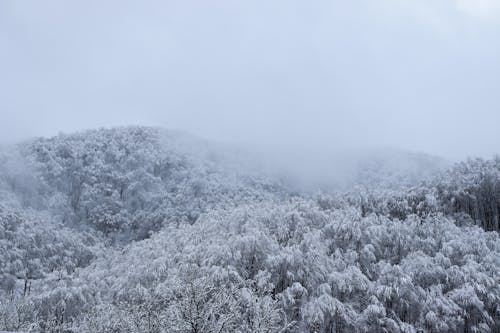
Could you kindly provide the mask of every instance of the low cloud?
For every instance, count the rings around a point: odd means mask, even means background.
[[[498,88],[500,82],[500,46],[497,42],[500,26],[483,14],[494,15],[499,1],[446,0],[318,1],[313,3],[291,0],[237,2],[221,0],[210,6],[204,1],[102,1],[90,0],[84,3],[50,0],[45,2],[7,0],[0,2],[0,114],[0,141],[16,141],[34,135],[50,135],[92,127],[136,124],[181,129],[214,140],[254,142],[264,145],[343,147],[389,146],[447,156],[490,155],[497,151],[496,124],[500,123]]]
[[[482,18],[490,19],[496,17],[500,14],[500,0],[457,0],[457,6],[458,10],[467,14]]]

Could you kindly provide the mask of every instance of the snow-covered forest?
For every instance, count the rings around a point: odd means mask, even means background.
[[[471,159],[449,166],[426,155],[411,155],[412,172],[370,159],[358,164],[350,185],[339,190],[331,186],[311,189],[294,186],[293,179],[253,167],[251,156],[180,133],[155,128],[131,127],[95,130],[4,146],[0,150],[0,330],[19,332],[173,332],[177,333],[366,332],[464,332],[500,332],[500,159]]]

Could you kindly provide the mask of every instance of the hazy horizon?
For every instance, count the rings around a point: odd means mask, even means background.
[[[496,127],[500,122],[500,42],[500,0],[450,0],[410,2],[405,0],[365,1],[318,1],[313,4],[299,1],[256,1],[246,2],[223,0],[214,2],[112,1],[67,2],[58,0],[40,2],[7,0],[0,3],[0,113],[0,142],[17,142],[36,136],[49,136],[92,128],[137,125],[155,126],[183,131],[211,140],[261,146],[314,147],[321,149],[372,149],[388,147],[457,159],[473,156],[490,157],[499,152]]]

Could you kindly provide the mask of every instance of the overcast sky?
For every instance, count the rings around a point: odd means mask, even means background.
[[[500,152],[500,0],[314,0],[179,0],[175,1],[81,0],[1,0],[0,8],[0,141],[17,141],[31,136],[48,135],[94,127],[141,124],[180,129],[211,139],[229,141],[315,144],[325,146],[396,147],[452,157],[479,155],[487,157]]]

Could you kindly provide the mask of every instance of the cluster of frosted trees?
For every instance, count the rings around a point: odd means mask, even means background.
[[[357,207],[364,215],[375,213],[402,220],[412,214],[424,217],[430,214],[443,213],[454,218],[458,224],[476,224],[488,231],[500,232],[500,157],[492,160],[472,159],[457,164],[444,172],[437,173],[432,179],[413,186],[406,186],[394,189],[392,184],[383,187],[383,182],[376,182],[379,187],[359,186],[355,190],[347,193],[337,194],[335,200],[343,203],[341,204]],[[327,197],[319,204],[328,204],[332,199]]]
[[[500,240],[498,226],[499,161],[467,161],[425,185],[397,190],[365,188],[345,193],[306,195],[288,194],[285,186],[262,177],[233,168],[223,155],[199,149],[200,144],[151,129],[134,128],[96,131],[30,142],[0,156],[0,330],[60,332],[333,332],[500,332]]]

